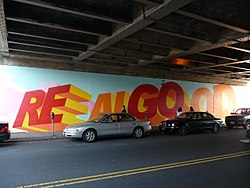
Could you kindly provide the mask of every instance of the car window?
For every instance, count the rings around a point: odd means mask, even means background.
[[[135,119],[135,118],[128,114],[120,114],[119,117],[119,121],[122,122],[134,121]]]
[[[107,114],[102,114],[97,116],[91,120],[87,121],[90,122],[98,123],[103,119],[104,119],[105,116],[107,116]]]
[[[117,115],[110,115],[106,117],[102,122],[103,123],[111,123],[119,121],[118,120],[118,119]]]
[[[199,120],[203,119],[202,113],[198,113],[197,116],[198,121]]]
[[[202,113],[197,113],[192,116],[192,120],[202,120],[203,118]]]
[[[191,119],[194,115],[194,113],[192,112],[186,112],[188,113],[183,113],[181,114],[176,118],[181,119]]]
[[[211,114],[207,113],[203,113],[203,118],[206,119],[213,119],[214,118]]]
[[[187,114],[185,113],[180,114],[177,118],[180,119],[186,119],[187,118]]]
[[[235,113],[240,114],[250,114],[250,109],[248,108],[242,108],[238,109]]]

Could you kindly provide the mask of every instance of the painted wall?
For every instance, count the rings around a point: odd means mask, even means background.
[[[143,119],[147,116],[153,126],[158,125],[163,119],[175,117],[178,106],[182,107],[184,111],[188,111],[189,106],[193,106],[196,111],[208,111],[219,117],[223,118],[237,107],[242,107],[242,105],[250,107],[248,100],[249,92],[246,87],[234,87],[226,85],[217,85],[191,82],[156,79],[88,73],[45,69],[18,67],[0,65],[0,100],[0,121],[9,121],[12,132],[22,130],[32,132],[47,132],[51,131],[51,112],[55,112],[55,131],[59,131],[63,130],[65,126],[76,123],[86,121],[101,113],[110,112],[119,112],[123,103],[127,108],[128,112],[134,115],[138,118]]]

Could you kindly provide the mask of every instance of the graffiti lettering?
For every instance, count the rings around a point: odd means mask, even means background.
[[[166,117],[174,117],[178,108],[179,107],[183,107],[184,101],[184,93],[181,87],[177,84],[173,82],[169,82],[165,84],[161,87],[158,103],[158,107],[161,114],[162,115]]]
[[[147,112],[147,115],[149,119],[153,117],[157,112],[157,103],[159,92],[158,88],[155,87],[155,86],[147,84],[143,84],[143,85],[138,86],[133,92],[130,97],[128,107],[128,111],[132,114],[141,119],[145,118],[145,112]]]
[[[126,91],[120,91],[114,94],[108,93],[98,94],[97,98],[95,102],[91,101],[92,95],[71,84],[49,88],[47,93],[42,90],[38,90],[26,92],[22,102],[13,127],[27,130],[40,131],[49,131],[51,122],[50,115],[52,111],[55,113],[55,123],[57,125],[57,130],[60,131],[67,125],[85,121],[77,116],[90,113],[89,118],[90,119],[101,113],[119,112],[122,105],[126,105],[128,108],[128,112],[143,120],[146,116],[150,120],[152,125],[157,125],[164,119],[174,117],[178,107],[182,107],[186,112],[191,104],[197,111],[209,111],[219,117],[229,113],[228,109],[231,109],[236,103],[236,98],[233,90],[230,86],[220,85],[215,85],[212,91],[207,88],[199,88],[194,91],[191,96],[184,91],[181,86],[174,82],[167,82],[159,90],[156,86],[148,84],[143,84],[135,88],[131,94],[131,95]]]
[[[85,102],[90,101],[91,95],[84,91],[70,84],[71,85],[57,86],[59,87],[49,88],[47,95],[43,90],[38,90],[26,93],[25,95],[18,114],[17,115],[16,120],[13,127],[16,128],[31,126],[36,126],[42,127],[39,125],[46,125],[44,128],[51,123],[50,115],[52,111],[55,112],[55,117],[54,122],[63,124],[61,125],[66,125],[70,122],[74,123],[77,122],[84,121],[77,118],[76,119],[76,115],[88,113],[88,107],[79,102]],[[25,125],[25,119],[29,120]],[[65,115],[68,118],[64,118]]]
[[[34,125],[38,122],[39,118],[39,109],[42,105],[46,94],[44,91],[40,90],[38,90],[34,91],[26,92],[23,99],[21,106],[18,113],[13,128],[21,127],[24,121],[26,114],[28,114],[30,118],[28,124],[30,125]]]

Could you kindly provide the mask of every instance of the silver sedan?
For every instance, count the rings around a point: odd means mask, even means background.
[[[133,136],[135,138],[139,138],[143,137],[144,134],[150,132],[152,128],[150,124],[150,121],[145,120],[139,120],[135,118],[135,117],[128,113],[110,113],[108,114],[101,114],[90,121],[68,126],[63,131],[64,136],[68,138],[81,138],[85,141],[87,142],[91,142],[95,141],[98,137],[106,136],[129,135]]]

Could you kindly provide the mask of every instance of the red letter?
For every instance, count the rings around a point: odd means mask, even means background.
[[[35,90],[37,91],[26,92],[20,108],[18,113],[14,124],[13,127],[14,128],[22,127],[23,122],[26,115],[27,112],[29,116],[29,121],[28,125],[34,125],[38,124],[39,115],[37,110],[42,106],[45,96],[46,93],[44,91],[40,90]]]
[[[51,119],[50,115],[53,107],[58,107],[65,106],[65,104],[66,98],[59,97],[61,98],[57,99],[56,100],[56,95],[64,93],[69,92],[70,86],[71,85],[67,85],[63,86],[60,86],[52,88],[49,88],[44,104],[40,115],[39,122],[41,124],[46,124],[51,123]],[[54,122],[57,123],[61,123],[62,118],[63,114],[56,114],[54,117]]]
[[[147,115],[148,120],[149,119],[155,115],[156,115],[157,111],[157,100],[159,92],[158,88],[155,87],[155,86],[147,84],[146,84],[139,86],[135,89],[131,95],[129,100],[128,109],[129,113],[130,113],[136,116],[137,118],[144,119],[146,114],[145,113],[146,111]]]
[[[179,107],[183,107],[184,101],[184,94],[182,88],[177,84],[173,82],[167,82],[167,83],[163,85],[160,91],[158,103],[158,107],[161,114],[166,117],[174,117],[176,116],[176,112],[178,108]],[[173,106],[172,108],[170,107],[170,108],[167,106]],[[169,101],[168,99],[169,97]]]

